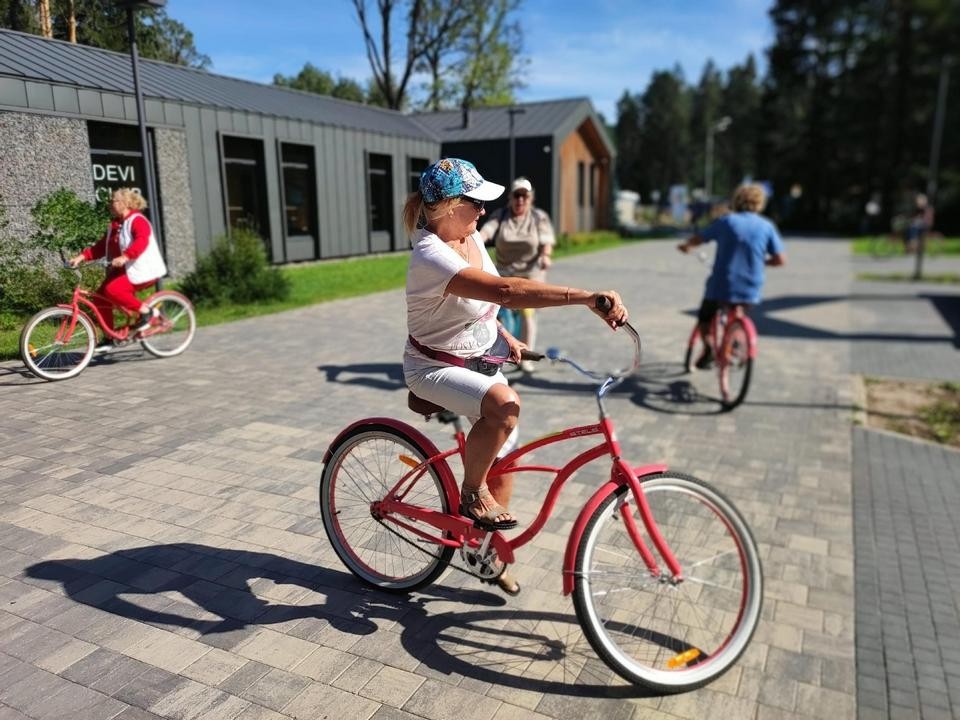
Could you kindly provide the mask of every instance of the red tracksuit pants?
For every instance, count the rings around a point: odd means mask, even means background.
[[[114,330],[113,306],[118,306],[135,315],[139,313],[142,302],[134,293],[154,285],[155,280],[144,283],[132,284],[125,272],[115,276],[107,278],[97,291],[97,295],[92,298],[93,303],[100,313],[106,326]]]

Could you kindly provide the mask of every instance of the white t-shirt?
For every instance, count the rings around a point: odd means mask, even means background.
[[[460,297],[446,292],[447,285],[456,274],[469,266],[468,262],[432,232],[422,229],[416,232],[412,239],[413,248],[406,279],[406,293],[408,333],[422,345],[464,358],[479,355],[492,346],[497,336],[496,318],[499,306],[493,303]],[[480,233],[474,232],[466,242],[473,242],[482,259],[482,271],[498,276],[496,268],[484,247]],[[408,342],[405,353],[419,355]]]

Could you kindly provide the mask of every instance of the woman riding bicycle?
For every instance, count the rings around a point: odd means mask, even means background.
[[[698,322],[702,339],[708,337],[712,320],[723,304],[733,304],[746,309],[759,302],[765,278],[764,266],[783,266],[786,260],[783,242],[773,223],[759,215],[765,206],[767,198],[763,187],[757,184],[743,184],[735,190],[732,200],[732,211],[716,219],[701,232],[694,235],[677,247],[681,252],[688,253],[692,248],[713,240],[718,243],[712,272],[707,281],[703,299],[698,315]],[[705,342],[703,354],[696,362],[697,368],[704,369],[711,366],[714,360],[710,343]]]
[[[146,208],[146,201],[137,191],[127,188],[122,188],[113,192],[110,205],[112,221],[106,234],[97,242],[69,260],[70,266],[75,267],[86,261],[104,258],[108,261],[106,277],[93,300],[107,326],[113,330],[113,304],[140,316],[137,325],[131,332],[140,332],[148,329],[157,313],[136,297],[135,293],[153,285],[168,272],[151,225],[141,211]]]
[[[500,452],[515,445],[520,402],[516,392],[510,388],[495,358],[519,361],[524,344],[501,330],[496,320],[499,305],[514,308],[540,308],[574,304],[587,306],[614,328],[627,320],[627,311],[615,291],[594,292],[517,277],[500,278],[477,230],[477,221],[484,212],[484,203],[501,196],[504,186],[484,180],[471,162],[447,157],[428,167],[420,176],[419,189],[408,197],[402,214],[413,248],[406,281],[407,322],[409,335],[404,354],[404,372],[407,385],[416,396],[471,419],[473,426],[466,440],[460,514],[473,520],[475,525],[488,530],[514,528],[518,522],[507,509],[512,492],[513,476],[501,476],[487,485],[487,473]],[[505,591],[515,593],[520,589],[506,572],[498,582]],[[606,313],[596,309],[599,297],[606,297],[611,307]]]

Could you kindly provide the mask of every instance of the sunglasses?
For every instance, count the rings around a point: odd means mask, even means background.
[[[525,199],[529,198],[529,193],[524,191],[517,191],[511,194],[514,199]]]
[[[485,201],[472,198],[464,195],[460,199],[466,201],[473,205],[478,212],[484,209]]]

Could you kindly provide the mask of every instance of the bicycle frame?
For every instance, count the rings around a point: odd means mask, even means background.
[[[682,569],[656,525],[642,489],[641,478],[666,471],[667,465],[655,464],[632,468],[623,460],[612,420],[606,416],[602,401],[603,394],[618,382],[611,378],[597,391],[601,415],[599,423],[569,428],[540,438],[514,450],[494,463],[487,478],[522,472],[550,472],[555,476],[534,521],[516,537],[508,540],[498,531],[489,533],[474,526],[471,520],[452,513],[448,514],[406,504],[403,499],[418,480],[432,467],[441,481],[450,508],[460,507],[460,490],[446,459],[458,454],[462,460],[465,447],[465,435],[458,423],[455,435],[456,447],[442,452],[423,434],[405,422],[385,417],[369,418],[355,422],[341,432],[329,447],[337,447],[341,438],[366,425],[386,425],[399,430],[415,440],[428,456],[423,462],[401,456],[401,460],[411,467],[381,500],[371,503],[371,512],[383,521],[389,521],[433,543],[455,548],[489,541],[496,550],[498,558],[506,563],[514,563],[516,549],[526,544],[539,533],[551,515],[564,484],[579,468],[607,454],[612,460],[610,479],[593,494],[580,512],[567,542],[563,566],[563,595],[573,592],[575,555],[589,518],[599,504],[617,486],[627,484],[648,535],[670,574],[669,582],[676,584],[683,581]],[[561,467],[542,465],[517,465],[519,460],[535,450],[555,443],[587,437],[602,434],[603,442],[580,453]],[[628,534],[652,576],[663,577],[663,571],[643,537],[626,500],[622,504],[621,516]],[[397,515],[444,530],[449,536],[438,538],[401,519]],[[328,447],[323,463],[329,462],[331,453]]]
[[[72,334],[76,325],[78,316],[82,314],[97,324],[105,335],[115,340],[122,341],[127,339],[129,335],[129,326],[124,326],[117,330],[113,330],[108,326],[99,310],[89,298],[95,296],[110,302],[112,307],[119,307],[108,298],[92,291],[86,290],[80,287],[75,287],[72,298],[71,303],[58,303],[57,307],[68,309],[73,313],[67,334],[63,341],[68,341]],[[85,309],[81,309],[81,303]]]
[[[755,326],[750,318],[744,311],[742,307],[737,305],[731,305],[718,311],[713,317],[711,321],[709,336],[703,340],[710,344],[718,364],[725,364],[726,359],[719,350],[723,347],[726,341],[728,330],[732,323],[736,319],[741,321],[748,335],[748,356],[755,359],[757,355],[758,336]],[[692,347],[700,333],[699,324],[695,323],[688,341],[688,346]],[[724,313],[723,333],[720,337],[720,313]]]

